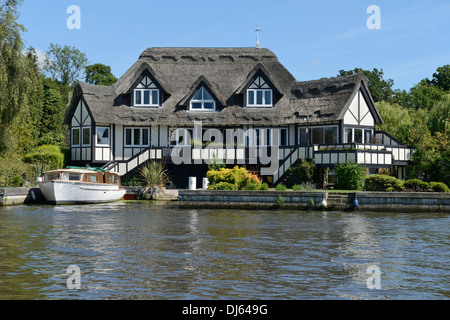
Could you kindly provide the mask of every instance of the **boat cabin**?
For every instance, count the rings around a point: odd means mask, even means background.
[[[117,185],[121,186],[121,180],[119,175],[115,173],[91,170],[87,169],[62,169],[60,170],[49,171],[43,174],[43,181],[67,181],[76,182],[93,183],[108,184]]]

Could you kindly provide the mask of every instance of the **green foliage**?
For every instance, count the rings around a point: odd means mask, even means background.
[[[221,168],[218,170],[209,170],[207,173],[207,177],[209,181],[209,190],[258,190],[262,187],[261,179],[256,175],[249,172],[244,168],[236,166],[233,168]]]
[[[213,190],[238,190],[238,186],[235,184],[227,182],[222,181],[208,187],[208,189]]]
[[[450,190],[448,186],[444,183],[440,182],[430,182],[429,185],[430,188],[434,190],[432,191],[439,192],[450,192]]]
[[[144,193],[145,195],[149,189],[152,195],[155,188],[162,188],[166,182],[170,181],[167,170],[163,162],[154,161],[150,161],[142,167],[139,171],[144,183],[146,188]]]
[[[409,179],[404,182],[404,185],[406,189],[409,189],[413,191],[421,191],[423,192],[430,188],[429,184],[427,182],[419,180],[420,179]]]
[[[219,159],[215,153],[213,154],[213,158],[208,166],[209,171],[210,170],[214,170],[216,171],[221,169],[222,168],[226,168],[225,160],[223,159]]]
[[[49,49],[46,54],[45,66],[44,69],[51,78],[58,81],[62,87],[62,94],[64,102],[68,102],[70,87],[75,84],[78,79],[84,74],[85,68],[88,62],[86,54],[75,48],[66,45],[62,47],[61,45],[51,43]]]
[[[365,170],[356,163],[350,163],[342,163],[337,165],[335,170],[337,179],[336,184],[336,189],[351,190],[361,190],[362,188],[365,174]]]
[[[100,63],[86,66],[85,70],[86,76],[86,80],[85,78],[86,83],[97,85],[105,85],[109,86],[113,84],[117,81],[117,78],[112,74],[110,66],[107,66]]]
[[[0,157],[0,187],[20,187],[19,183],[25,179],[26,180],[34,181],[37,176],[34,169],[33,165],[23,162],[20,158],[12,157],[8,157],[4,158]]]
[[[370,191],[399,191],[404,190],[403,181],[396,178],[392,176],[386,175],[381,175],[370,175],[365,177],[364,186],[365,190]]]
[[[262,183],[261,188],[260,186],[260,190],[265,190],[265,191],[269,190],[269,188],[268,183]]]
[[[285,201],[283,197],[279,196],[278,195],[277,203],[278,205],[282,205]]]
[[[39,168],[39,171],[55,170],[64,167],[64,154],[58,146],[50,145],[39,146],[35,151],[24,156],[24,162],[31,164],[37,168]],[[37,173],[43,173],[39,172]]]
[[[305,182],[299,185],[297,184],[291,187],[295,191],[311,191],[316,189],[318,187],[313,183],[309,182]]]
[[[290,167],[287,171],[287,176],[288,186],[290,186],[304,182],[312,182],[316,174],[316,169],[315,165],[313,161],[307,161],[306,159],[302,158],[300,162],[295,165]]]
[[[287,187],[286,186],[282,184],[279,184],[276,186],[276,190],[279,191],[283,191],[287,190]]]
[[[391,79],[384,80],[383,76],[384,74],[383,69],[379,70],[375,68],[371,71],[358,68],[353,69],[355,70],[347,70],[349,71],[340,70],[338,76],[343,76],[355,74],[359,72],[363,72],[366,77],[370,93],[375,102],[383,101],[389,101],[391,98],[394,92],[392,88],[395,82]]]

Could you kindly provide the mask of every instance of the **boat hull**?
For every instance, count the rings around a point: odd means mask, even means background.
[[[59,181],[46,181],[39,184],[39,187],[47,201],[48,202],[54,204],[68,204],[91,203],[96,203],[113,202],[122,199],[126,192],[125,190],[117,185],[100,184],[79,182]]]

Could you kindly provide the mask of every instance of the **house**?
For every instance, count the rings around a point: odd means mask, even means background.
[[[395,168],[399,178],[403,178],[405,168],[411,158],[413,150],[385,132],[376,132],[376,127],[382,120],[371,97],[364,74],[309,81],[297,81],[271,50],[260,48],[149,48],[142,53],[136,63],[112,86],[99,86],[78,82],[64,121],[70,128],[70,161],[72,165],[87,165],[102,166],[125,177],[129,176],[150,159],[166,162],[176,187],[186,188],[189,176],[205,177],[208,162],[215,158],[225,159],[229,165],[237,164],[246,165],[260,172],[267,181],[274,184],[280,181],[287,169],[301,158],[313,159],[320,168],[331,167],[339,163],[349,161],[360,163],[374,171],[380,168]],[[226,141],[226,137],[231,137],[231,143]]]

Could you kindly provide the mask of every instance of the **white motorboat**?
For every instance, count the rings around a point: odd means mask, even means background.
[[[98,168],[84,168],[68,167],[70,168],[49,171],[45,172],[38,183],[40,189],[47,201],[53,204],[93,203],[111,202],[119,200],[123,198],[126,192],[122,187],[119,174],[112,173]]]

